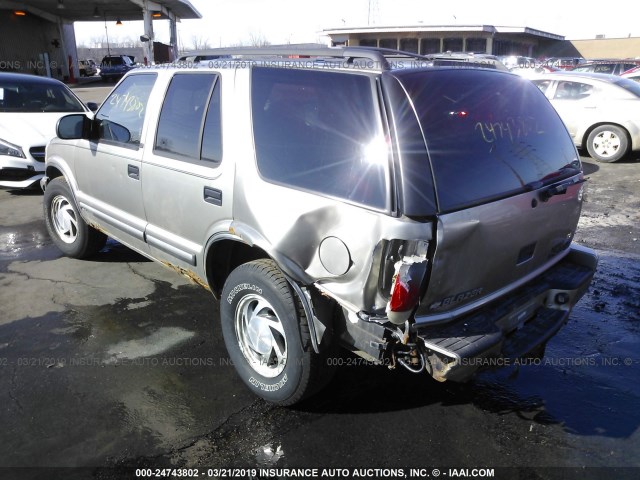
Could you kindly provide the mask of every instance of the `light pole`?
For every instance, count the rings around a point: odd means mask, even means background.
[[[109,40],[108,35],[108,31],[106,17],[106,12],[104,12],[104,18],[105,32],[107,44],[108,56],[111,56],[110,51]]]

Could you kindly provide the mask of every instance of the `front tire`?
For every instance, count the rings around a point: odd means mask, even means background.
[[[56,246],[68,256],[74,258],[86,258],[95,254],[103,248],[107,240],[107,236],[88,225],[81,216],[65,177],[59,177],[54,179],[48,184],[43,197],[43,203],[45,222],[49,234]]]
[[[602,125],[597,127],[589,134],[587,142],[587,149],[590,156],[599,162],[608,163],[616,162],[622,158],[628,153],[629,147],[629,140],[626,131],[621,128],[614,125]]]
[[[246,263],[236,268],[229,276],[223,287],[220,310],[222,332],[228,353],[242,381],[257,395],[270,402],[285,406],[294,404],[312,394],[326,382],[326,373],[328,366],[325,355],[314,352],[305,315],[300,301],[282,273],[273,261],[264,259]]]

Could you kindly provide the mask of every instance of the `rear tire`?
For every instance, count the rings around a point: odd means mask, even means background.
[[[220,310],[222,332],[228,353],[240,378],[255,394],[269,402],[285,406],[294,404],[314,393],[328,382],[327,374],[330,370],[325,353],[316,354],[312,346],[308,325],[301,302],[280,270],[272,260],[261,259],[238,266],[229,276],[222,290]]]
[[[95,254],[103,248],[107,240],[107,236],[88,225],[81,216],[65,177],[59,177],[54,179],[48,184],[43,197],[43,203],[45,222],[49,234],[56,246],[68,256],[74,258],[86,258]]]
[[[597,127],[589,134],[587,142],[587,149],[590,156],[599,162],[606,163],[610,163],[618,161],[628,153],[629,147],[629,141],[627,132],[623,129],[614,125],[602,125]]]

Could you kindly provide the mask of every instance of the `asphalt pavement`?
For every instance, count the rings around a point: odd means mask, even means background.
[[[289,478],[292,469],[320,468],[320,478],[402,478],[430,478],[459,476],[461,469],[495,469],[494,478],[640,478],[640,163],[640,157],[615,164],[598,164],[584,158],[589,183],[576,241],[597,249],[601,260],[593,284],[572,315],[570,321],[548,345],[544,359],[529,365],[510,364],[480,374],[469,384],[437,383],[426,376],[365,365],[344,353],[336,377],[322,393],[293,408],[274,407],[253,396],[239,381],[227,356],[218,323],[218,304],[209,293],[190,281],[112,241],[94,259],[83,261],[65,258],[48,238],[42,217],[41,192],[0,192],[0,478],[134,478],[175,468],[174,477],[198,477]],[[85,101],[93,101],[112,87],[99,84],[75,89]],[[321,477],[322,469],[347,469]],[[245,466],[251,470],[225,470]]]

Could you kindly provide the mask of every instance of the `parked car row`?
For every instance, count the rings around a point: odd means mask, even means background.
[[[622,75],[640,66],[640,59],[617,60],[613,59],[587,60],[583,58],[573,58],[575,57],[563,58],[537,59],[529,57],[512,55],[498,57],[507,68],[515,73],[527,75],[527,71],[535,70],[539,73],[558,71],[574,71],[586,73],[599,73],[617,75]]]

